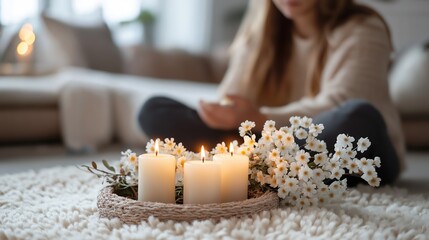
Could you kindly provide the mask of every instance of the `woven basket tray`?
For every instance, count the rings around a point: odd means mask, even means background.
[[[154,216],[161,220],[189,221],[210,219],[217,220],[224,218],[237,217],[254,214],[266,210],[270,210],[278,207],[279,203],[277,194],[272,192],[260,193],[252,198],[242,201],[217,204],[206,204],[202,205],[186,204],[170,204],[150,202],[141,202],[124,197],[119,196],[113,192],[113,187],[105,187],[99,195],[97,204],[100,216],[110,218],[119,218],[123,223],[132,224],[139,224],[142,220],[146,220],[150,216]]]

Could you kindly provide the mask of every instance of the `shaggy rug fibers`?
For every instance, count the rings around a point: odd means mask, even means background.
[[[278,209],[241,218],[225,219],[219,222],[205,221],[196,221],[189,223],[168,221],[162,222],[153,217],[137,225],[126,225],[115,219],[99,218],[96,205],[96,198],[101,186],[100,180],[74,167],[44,169],[37,172],[32,171],[13,175],[0,176],[0,239],[183,239],[252,239],[307,239],[311,238],[324,239],[429,239],[429,202],[427,196],[410,195],[404,190],[394,188],[372,189],[364,187],[351,191],[343,204],[321,208],[310,208],[302,210],[291,208]]]

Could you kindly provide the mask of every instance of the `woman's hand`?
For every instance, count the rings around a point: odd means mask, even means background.
[[[257,106],[256,106],[246,99],[242,97],[232,95],[228,95],[227,98],[232,101],[232,105],[222,105],[218,103],[209,103],[202,101],[200,101],[198,113],[201,118],[209,127],[222,130],[228,130],[237,129],[241,123],[247,120],[255,122],[257,127],[261,128],[266,120],[265,115],[261,114]]]

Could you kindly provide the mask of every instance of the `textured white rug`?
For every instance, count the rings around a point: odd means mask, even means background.
[[[101,187],[100,180],[74,167],[44,169],[38,172],[28,172],[12,175],[0,176],[0,239],[168,239],[220,239],[307,239],[311,238],[328,239],[429,239],[429,205],[428,196],[410,195],[404,190],[389,188],[375,190],[364,187],[351,191],[343,204],[324,208],[311,208],[303,210],[292,208],[279,209],[242,218],[226,219],[217,223],[210,221],[196,221],[191,223],[173,222],[160,222],[155,217],[138,225],[125,225],[116,220],[100,219],[97,212],[96,197]]]

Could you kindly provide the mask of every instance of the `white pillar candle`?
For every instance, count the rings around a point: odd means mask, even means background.
[[[202,146],[202,151],[201,153],[202,157],[202,161],[189,161],[184,164],[184,204],[198,204],[221,203],[221,169],[220,164],[212,161],[205,161],[204,150]]]
[[[249,158],[243,155],[234,155],[233,151],[233,147],[231,143],[230,148],[230,154],[216,154],[213,158],[214,162],[219,162],[221,165],[221,192],[222,202],[226,202],[241,201],[246,200],[248,195],[248,180]]]
[[[139,156],[139,169],[138,192],[138,200],[148,202],[175,203],[175,175],[176,161],[173,155],[165,154],[159,154],[158,140],[156,141],[155,148],[155,154],[143,154]]]

